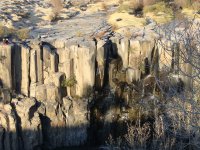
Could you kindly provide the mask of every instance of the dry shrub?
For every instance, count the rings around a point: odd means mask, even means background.
[[[23,40],[21,39],[25,39],[29,38],[29,34],[30,30],[26,28],[22,29],[6,28],[8,27],[0,25],[0,36],[1,38],[6,37],[13,37]]]
[[[53,7],[53,11],[56,13],[60,13],[61,9],[62,11],[63,5],[61,0],[51,0],[51,3]]]
[[[48,20],[52,22],[57,20],[58,18],[58,14],[56,13],[52,13],[48,15]]]
[[[123,0],[119,0],[118,3],[120,5],[122,5],[124,1]]]
[[[8,36],[14,32],[13,29],[7,28],[6,26],[0,25],[0,37],[3,37]]]
[[[108,9],[108,5],[107,4],[103,2],[101,5],[101,9],[104,11],[107,11]]]
[[[29,38],[29,34],[30,30],[26,28],[24,29],[19,29],[16,33],[18,38],[21,39],[28,39]]]
[[[53,13],[54,14],[50,14],[52,15],[48,18],[52,21],[55,21],[58,17],[60,13],[63,8],[63,5],[61,0],[51,0],[52,7]]]
[[[188,8],[192,7],[193,8],[196,10],[199,10],[200,8],[200,0],[174,0],[175,4],[181,7]]]
[[[135,10],[136,9],[142,9],[143,7],[155,4],[157,1],[155,0],[132,0],[130,3],[130,8]]]
[[[195,1],[192,5],[192,8],[195,10],[199,11],[200,9],[200,0],[199,1]]]
[[[191,3],[187,0],[174,0],[175,4],[182,7],[188,7],[190,4]]]
[[[152,5],[156,3],[156,0],[143,0],[143,6],[145,6]]]
[[[129,7],[134,10],[138,9],[143,8],[143,1],[141,0],[134,0],[130,2],[130,6]]]

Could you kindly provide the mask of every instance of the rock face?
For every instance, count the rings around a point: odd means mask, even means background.
[[[2,50],[0,51],[1,55],[0,56],[1,56],[0,69],[1,73],[0,71],[0,79],[1,79],[0,81],[3,86],[7,88],[12,88],[12,74],[11,70],[12,64],[11,65],[12,61],[11,63],[12,55],[13,45],[2,45],[2,43],[0,49]]]
[[[74,100],[70,95],[82,97],[86,95],[89,89],[94,85],[95,75],[95,46],[94,44],[88,47],[82,47],[74,45],[67,47],[60,47],[64,43],[59,43],[57,49],[53,48],[50,44],[45,44],[34,41],[29,47],[22,45],[5,45],[1,44],[1,86],[1,106],[0,110],[1,140],[1,149],[4,150],[10,149],[25,150],[35,149],[39,147],[52,148],[74,145],[80,145],[86,143],[87,137],[87,131],[89,123],[88,118],[87,99],[78,99]],[[73,75],[76,76],[77,84],[72,87],[62,86],[63,82]],[[11,95],[12,90],[16,92],[17,96]],[[84,75],[86,71],[88,75]]]
[[[126,111],[124,111],[125,107],[131,104],[130,99],[135,99],[145,95],[145,92],[151,90],[151,83],[158,75],[160,70],[165,70],[166,64],[172,71],[176,75],[175,67],[180,63],[173,64],[174,59],[179,60],[178,58],[172,58],[178,55],[166,54],[160,45],[155,41],[147,39],[142,40],[113,37],[106,41],[101,40],[97,42],[90,40],[82,42],[75,42],[70,40],[64,41],[59,40],[49,41],[31,41],[29,45],[9,44],[0,44],[0,119],[0,150],[25,150],[38,149],[42,147],[51,149],[53,148],[67,146],[76,146],[85,144],[89,138],[88,128],[92,126],[91,123],[96,123],[105,124],[101,127],[108,127],[112,129],[111,123],[116,120],[116,113],[120,116],[120,121],[127,117]],[[191,71],[192,68],[186,64],[182,64],[181,68],[187,72]],[[183,83],[189,85],[190,81],[185,76],[180,76]],[[98,97],[91,102],[90,96],[94,94]],[[180,80],[173,77],[174,84],[177,84]],[[101,94],[97,95],[95,91],[101,93],[105,90],[103,98]],[[102,121],[98,122],[92,117],[98,118]],[[90,108],[91,103],[96,103],[94,107]],[[106,140],[106,137],[102,137],[102,130],[99,136]],[[138,88],[132,85],[135,82]],[[90,111],[94,114],[90,117]],[[97,111],[102,108],[102,112]],[[177,49],[173,50],[178,53]],[[107,104],[111,104],[108,108]],[[115,109],[113,105],[117,106]]]

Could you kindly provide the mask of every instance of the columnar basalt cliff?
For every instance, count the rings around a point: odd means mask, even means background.
[[[92,40],[79,42],[58,40],[52,41],[32,41],[28,44],[10,43],[11,44],[0,43],[0,84],[1,88],[0,111],[0,150],[34,150],[41,147],[48,148],[53,148],[67,146],[77,146],[86,144],[92,136],[98,137],[94,143],[99,144],[106,140],[110,133],[116,132],[111,127],[112,122],[118,121],[123,123],[124,118],[134,119],[137,113],[137,109],[133,102],[151,93],[155,90],[151,86],[152,79],[161,78],[161,73],[168,72],[165,68],[167,64],[170,69],[169,72],[173,73],[171,82],[175,85],[180,83],[180,79],[186,86],[190,86],[190,82],[188,77],[180,74],[175,74],[174,68],[178,65],[176,55],[168,53],[164,50],[162,45],[156,40],[150,39],[136,39],[120,38],[116,36],[106,40]],[[183,70],[189,73],[192,69],[188,64],[182,65]],[[178,48],[169,42],[174,49],[174,53],[178,53]],[[128,116],[125,110],[129,110]],[[167,78],[163,82],[167,83]],[[129,104],[132,108],[127,107]],[[96,132],[91,132],[96,129]],[[101,127],[98,125],[102,123]]]

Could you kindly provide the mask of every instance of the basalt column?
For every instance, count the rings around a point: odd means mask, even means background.
[[[27,47],[22,46],[21,49],[21,66],[22,64],[21,69],[21,93],[27,96],[29,96],[29,92],[30,80],[29,76],[30,74],[29,75],[30,71],[30,49]]]
[[[37,67],[36,61],[37,59],[36,50],[32,49],[30,52],[30,81],[31,79],[30,88],[30,97],[35,97],[35,92],[37,80],[37,69],[36,71]]]
[[[7,88],[12,89],[13,85],[12,87],[12,79],[16,77],[12,77],[12,64],[11,59],[12,61],[12,56],[13,44],[9,44],[7,45],[0,43],[0,84],[5,88]]]
[[[95,70],[96,68],[95,82],[95,86],[97,90],[101,90],[102,88],[103,87],[105,74],[104,75],[105,67],[105,62],[106,64],[105,59],[106,51],[105,46],[105,42],[103,41],[99,41],[97,44],[96,60],[96,66]]]
[[[43,77],[43,49],[40,44],[41,43],[37,44],[36,44],[34,48],[36,48],[37,54],[37,78],[38,84],[43,84],[43,80],[44,82]]]
[[[39,85],[43,84],[44,83],[43,70],[43,50],[39,42],[33,42],[33,44],[31,46],[32,50],[31,48],[30,61],[30,76],[31,80],[30,89],[30,96],[35,97],[36,86]]]

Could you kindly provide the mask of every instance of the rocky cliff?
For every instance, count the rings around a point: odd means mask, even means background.
[[[137,109],[133,102],[154,92],[154,82],[158,77],[166,87],[169,80],[175,86],[183,82],[186,87],[190,87],[190,82],[188,76],[176,72],[176,66],[182,61],[178,57],[178,47],[174,43],[167,41],[163,42],[174,50],[166,51],[159,41],[154,37],[147,37],[127,38],[115,35],[110,38],[102,40],[91,39],[83,41],[65,40],[56,39],[51,41],[39,40],[32,40],[28,43],[0,43],[0,92],[0,150],[27,150],[43,148],[52,148],[67,146],[72,146],[85,145],[93,136],[98,137],[95,143],[100,143],[104,142],[112,129],[111,123],[117,120],[122,122],[128,118],[133,120],[137,113]],[[181,65],[182,69],[186,74],[191,73],[191,67],[187,64]],[[161,74],[169,74],[169,72],[173,74],[162,80]],[[134,108],[127,114],[128,106]],[[167,71],[166,68],[172,68]],[[91,131],[96,130],[96,132]]]

